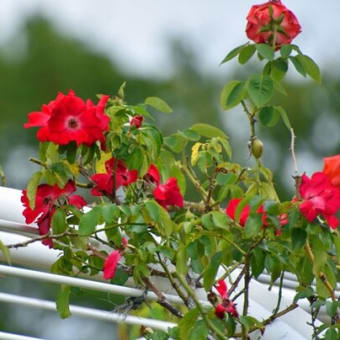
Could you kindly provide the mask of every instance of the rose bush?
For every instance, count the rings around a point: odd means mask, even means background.
[[[126,102],[124,84],[113,97],[102,95],[97,105],[79,98],[71,91],[67,95],[59,94],[55,100],[42,107],[42,111],[30,113],[25,128],[38,127],[39,157],[31,160],[41,167],[32,177],[23,193],[24,214],[27,223],[37,222],[43,244],[60,250],[62,255],[51,269],[53,273],[100,275],[114,283],[124,284],[129,276],[136,285],[153,291],[164,310],[164,319],[173,318],[178,325],[167,333],[142,330],[142,335],[152,339],[208,339],[248,338],[256,329],[264,333],[267,325],[298,307],[299,299],[308,299],[311,307],[311,327],[314,338],[335,339],[340,336],[338,325],[339,315],[335,289],[340,267],[340,239],[337,215],[340,208],[340,155],[326,157],[324,169],[309,176],[298,171],[294,148],[295,136],[287,113],[283,107],[272,103],[275,92],[285,95],[283,80],[291,63],[299,73],[320,83],[321,79],[319,68],[311,58],[303,54],[298,46],[290,44],[301,30],[295,15],[278,0],[252,7],[247,18],[247,36],[256,43],[246,43],[229,52],[222,63],[237,57],[240,64],[246,64],[256,53],[263,66],[262,71],[251,75],[245,80],[234,80],[225,85],[221,94],[221,105],[225,112],[240,104],[249,123],[248,148],[254,164],[250,167],[233,162],[228,136],[221,129],[200,123],[166,137],[151,123],[150,108],[170,114],[172,109],[161,99],[151,96],[142,103],[130,105]],[[281,201],[276,191],[272,172],[260,161],[264,146],[257,134],[258,123],[265,128],[274,128],[280,119],[291,133],[291,151],[295,194],[286,202]],[[277,305],[271,316],[263,320],[249,314],[249,283],[265,271],[270,275],[271,285],[279,281]],[[282,282],[285,272],[295,274],[298,284],[295,297],[289,306],[281,307]],[[167,281],[183,302],[183,306],[171,305],[153,282],[153,276]],[[317,327],[315,322],[323,305],[329,315],[329,322]],[[81,196],[73,194],[77,187],[86,190],[90,209],[84,211],[85,201]],[[196,289],[204,290],[209,306],[203,305],[195,294]],[[61,292],[59,309],[68,309],[68,297]],[[243,304],[238,304],[238,296],[243,296]],[[231,274],[239,268],[236,280]],[[196,193],[189,194],[187,188]]]

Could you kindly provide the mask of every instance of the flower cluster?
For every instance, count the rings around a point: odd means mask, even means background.
[[[21,200],[25,208],[23,212],[27,224],[33,223],[36,220],[41,235],[45,235],[49,232],[52,218],[62,198],[66,201],[66,203],[74,206],[79,209],[80,209],[86,205],[86,201],[79,195],[71,195],[76,189],[74,181],[69,181],[64,188],[60,188],[56,185],[52,186],[47,184],[38,185],[35,201],[34,210],[30,207],[27,195],[27,191],[23,189]],[[43,244],[53,247],[53,243],[51,239],[47,238],[42,241]]]
[[[91,100],[83,101],[80,97],[79,99],[72,90],[66,95],[59,93],[56,99],[47,104],[42,106],[42,111],[38,112],[31,112],[28,116],[28,123],[23,124],[25,128],[36,127],[40,127],[37,133],[39,141],[44,142],[46,141],[53,142],[59,145],[65,145],[75,141],[78,145],[83,144],[90,146],[99,140],[103,145],[105,141],[103,132],[108,130],[109,118],[104,112],[105,106],[110,96],[102,96],[97,105],[94,105]]]
[[[96,196],[111,195],[118,189],[122,186],[127,186],[137,181],[138,175],[137,170],[128,170],[126,166],[123,161],[116,159],[112,157],[112,158],[105,162],[106,173],[102,174],[94,174],[91,178],[95,185],[91,191],[92,195]]]
[[[247,24],[246,31],[248,38],[257,43],[272,43],[275,38],[275,46],[278,48],[285,44],[290,44],[295,37],[301,32],[301,28],[297,19],[293,12],[288,9],[279,1],[269,1],[263,4],[252,6],[247,17]]]

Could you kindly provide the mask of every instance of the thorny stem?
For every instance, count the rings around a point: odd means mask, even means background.
[[[33,157],[32,157],[28,159],[30,160],[28,161],[30,161],[41,166],[45,168],[47,168],[46,164],[38,159]]]
[[[198,300],[195,294],[187,283],[186,281],[180,274],[176,273],[176,276],[181,283],[183,287],[187,292],[193,300],[199,311],[205,323],[210,330],[217,335],[223,340],[228,340],[228,337],[224,335],[224,333],[214,325],[208,317],[206,312],[201,305]]]

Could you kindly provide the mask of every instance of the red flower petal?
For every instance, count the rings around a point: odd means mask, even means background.
[[[112,279],[115,276],[116,268],[121,256],[120,255],[119,251],[115,250],[107,257],[104,263],[103,272],[103,278],[106,280]]]
[[[224,299],[228,298],[228,291],[227,286],[224,280],[219,280],[218,283],[217,287],[216,285],[216,290],[219,292],[220,296]]]

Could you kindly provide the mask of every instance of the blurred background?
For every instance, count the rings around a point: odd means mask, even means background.
[[[40,111],[41,105],[55,98],[58,91],[66,92],[72,88],[79,97],[95,99],[96,93],[115,94],[123,81],[127,81],[127,99],[129,103],[140,103],[148,96],[158,96],[166,100],[175,111],[171,116],[157,116],[157,123],[166,135],[199,122],[204,122],[222,127],[231,138],[234,151],[234,160],[246,164],[248,160],[247,142],[249,135],[247,120],[239,108],[224,113],[220,108],[219,97],[223,86],[232,79],[242,78],[246,71],[235,61],[219,66],[220,62],[231,49],[247,41],[245,33],[246,15],[255,1],[249,0],[238,1],[216,0],[212,2],[149,0],[138,1],[104,0],[95,1],[83,0],[0,0],[0,162],[7,178],[8,186],[22,189],[37,168],[27,160],[37,152],[36,129],[25,130],[23,126],[30,111]],[[297,134],[296,146],[299,170],[308,174],[322,169],[322,157],[340,153],[340,42],[338,26],[339,1],[285,0],[284,4],[295,13],[299,20],[303,31],[294,42],[320,65],[323,76],[323,85],[318,85],[290,70],[285,85],[289,95],[275,98],[287,111]],[[53,339],[113,339],[114,326],[72,317],[64,322],[51,313],[39,313],[0,304],[0,330]],[[288,152],[290,141],[288,132],[281,123],[272,129],[259,129],[258,134],[265,144],[264,163],[275,172],[275,182],[284,198],[289,199],[293,188],[291,159]],[[55,294],[53,288],[26,281],[0,279],[0,290],[54,298]],[[78,303],[87,293],[72,292]],[[103,298],[96,296],[93,304],[100,304]],[[247,67],[249,73],[255,66],[250,63]]]

